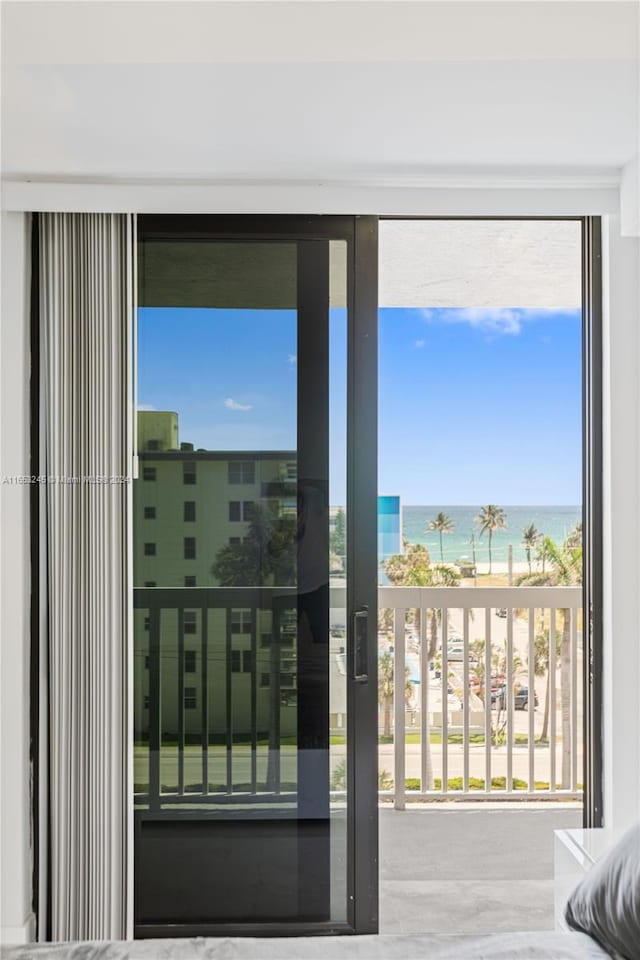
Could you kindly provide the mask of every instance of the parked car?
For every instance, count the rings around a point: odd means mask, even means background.
[[[502,684],[491,692],[491,702],[497,709],[506,710],[506,684]],[[529,694],[528,687],[520,687],[518,691],[514,694],[514,710],[528,710],[529,706]],[[534,709],[538,707],[539,701],[537,693],[534,689]]]

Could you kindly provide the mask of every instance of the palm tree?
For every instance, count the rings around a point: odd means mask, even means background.
[[[393,586],[436,586],[457,587],[461,578],[457,571],[445,565],[437,565],[431,566],[426,548],[419,545],[411,545],[405,554],[392,556],[385,562],[385,572]],[[427,659],[431,660],[436,652],[438,636],[438,619],[442,612],[438,609],[431,609],[429,613],[430,623],[430,640]],[[414,622],[418,623],[418,610],[414,616]]]
[[[288,515],[279,516],[266,506],[255,505],[252,511],[247,533],[241,543],[228,544],[218,550],[211,566],[211,573],[220,586],[283,586],[294,585],[296,581],[297,525],[296,518]]]
[[[577,522],[568,535],[564,544],[565,548],[569,550],[582,549],[583,527],[582,522]]]
[[[429,569],[426,581],[419,585],[432,586],[458,587],[460,579],[460,574],[449,567],[442,565],[436,565]],[[438,632],[438,622],[441,617],[441,609],[432,609],[429,611],[430,617],[430,640],[427,657],[430,661],[435,654],[437,648]],[[407,583],[406,585],[418,585],[418,584]]]
[[[395,586],[408,585],[424,585],[422,581],[424,577],[428,579],[431,562],[428,550],[424,545],[404,542],[404,553],[391,555],[384,563],[384,570],[391,584]]]
[[[480,509],[480,514],[476,517],[476,521],[480,527],[480,537],[487,531],[489,535],[489,575],[492,571],[492,542],[493,532],[498,529],[507,529],[506,515],[503,509],[493,504],[488,504]]]
[[[384,711],[384,719],[383,736],[389,739],[391,735],[391,709],[394,697],[394,657],[390,652],[386,652],[380,656],[378,664],[378,695],[379,701]],[[412,693],[412,686],[410,678],[410,668],[405,667],[405,703],[409,703]]]
[[[459,585],[460,576],[457,571],[445,565],[431,566],[428,550],[422,545],[405,543],[405,553],[392,556],[385,562],[385,571],[391,583],[395,586],[440,586],[455,587]],[[429,709],[429,684],[427,681],[421,694],[422,698],[421,706],[426,718],[426,768],[427,778],[426,789],[432,789],[434,781],[430,744]],[[442,615],[441,609],[433,609],[427,611],[430,627],[427,645],[427,662],[431,661],[436,653],[438,642],[438,623]],[[422,612],[416,611],[414,617],[416,624]]]
[[[530,576],[532,572],[531,567],[531,552],[535,547],[539,537],[539,534],[534,524],[531,524],[524,528],[522,532],[523,537],[522,544],[525,548]]]
[[[428,523],[427,528],[428,531],[439,531],[440,545],[441,563],[444,563],[443,552],[443,533],[449,533],[453,531],[454,527],[454,522],[443,512],[439,512],[435,518]]]
[[[540,533],[536,547],[536,560],[539,565],[541,565],[541,571],[544,576],[546,570],[546,563],[549,558],[548,553],[547,543],[550,538],[549,538]]]
[[[550,658],[550,631],[548,627],[544,627],[535,635],[534,644],[534,673],[536,677],[547,677],[543,722],[542,730],[539,738],[539,742],[548,742],[548,736],[550,701],[550,678],[549,674]],[[556,633],[556,663],[561,661],[561,635]]]
[[[566,586],[582,584],[582,547],[568,548],[566,543],[561,547],[549,537],[545,537],[542,546],[543,554],[549,566],[546,571],[523,576],[518,579],[518,585],[523,584],[534,586]],[[563,788],[568,788],[570,784],[571,765],[570,690],[571,660],[571,645],[570,636],[571,610],[562,608],[558,610],[561,620],[561,639],[560,646],[562,733],[563,746],[561,784]]]
[[[295,517],[277,515],[267,507],[254,506],[247,534],[242,543],[225,545],[218,550],[211,566],[211,573],[221,586],[233,587],[274,585],[279,586],[294,585],[296,580],[297,522]],[[271,786],[276,784],[280,752],[278,724],[274,722],[269,727],[267,770],[267,783]],[[269,700],[271,717],[278,717],[281,706],[277,685],[271,682]]]

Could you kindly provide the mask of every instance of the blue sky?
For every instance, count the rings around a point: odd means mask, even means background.
[[[179,412],[180,439],[208,449],[294,449],[296,444],[296,316],[294,311],[271,311],[153,308],[140,308],[138,327],[138,406]]]
[[[579,310],[473,309],[432,309],[385,308],[380,310],[379,431],[380,492],[400,494],[405,504],[503,503],[576,504],[581,501],[581,327]],[[139,312],[139,355],[138,396],[140,406],[178,411],[180,418],[180,439],[211,449],[294,449],[296,441],[296,320],[294,311],[242,311],[142,308]],[[334,310],[331,321],[331,503],[344,503],[346,395],[346,336],[344,311]]]
[[[384,309],[380,311],[380,491],[400,493],[405,503],[577,504],[581,502],[581,328],[580,311],[518,310],[431,310]]]

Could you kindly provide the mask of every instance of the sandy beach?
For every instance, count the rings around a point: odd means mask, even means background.
[[[492,574],[508,575],[508,562],[494,561],[491,566]],[[512,568],[513,576],[528,573],[529,569],[526,561],[524,562],[513,562]],[[476,567],[478,575],[489,574],[489,563],[488,562],[477,562]],[[532,562],[532,572],[535,572],[537,568]]]

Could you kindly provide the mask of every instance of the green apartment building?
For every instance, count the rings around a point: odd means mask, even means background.
[[[216,762],[209,762],[209,785],[231,778],[234,783],[251,779],[251,762],[258,780],[267,776],[268,746],[295,736],[297,720],[295,568],[288,584],[279,583],[272,573],[261,582],[238,584],[224,590],[212,569],[225,547],[240,554],[251,535],[251,522],[256,510],[271,517],[276,524],[287,518],[295,534],[296,513],[296,453],[289,451],[209,451],[179,440],[178,414],[164,411],[138,412],[138,476],[134,484],[135,699],[136,781],[141,793],[146,791],[150,726],[158,723],[163,757],[163,787],[188,790],[191,783],[203,783],[199,770],[188,770],[188,745],[202,747],[205,729],[212,749],[227,747],[216,778]],[[346,712],[346,676],[342,610],[332,611],[330,684],[331,726],[340,729]],[[183,773],[167,761],[172,745],[185,745],[187,752]],[[272,592],[293,593],[277,618],[272,609]],[[246,601],[260,586],[271,592],[264,609]],[[225,766],[231,753],[231,771]]]

